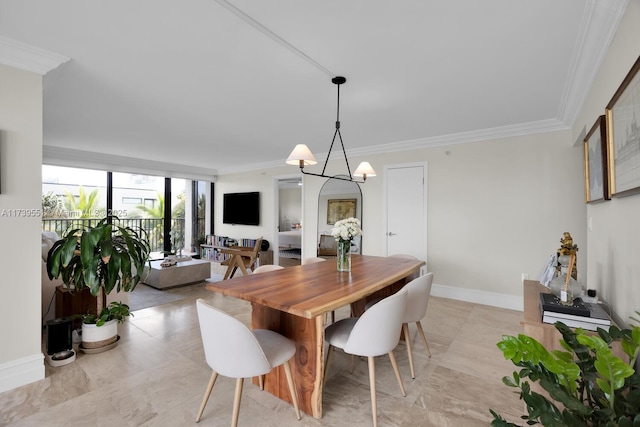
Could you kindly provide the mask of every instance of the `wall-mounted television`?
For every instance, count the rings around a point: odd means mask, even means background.
[[[256,226],[260,224],[260,192],[244,192],[242,193],[227,193],[223,194],[223,223],[227,224],[252,225]]]

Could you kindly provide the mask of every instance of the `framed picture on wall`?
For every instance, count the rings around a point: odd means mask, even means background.
[[[605,109],[606,117],[610,195],[615,196],[624,196],[640,192],[640,121],[640,72],[640,57],[639,57]]]
[[[356,213],[356,207],[357,199],[353,198],[354,199],[329,199],[327,202],[327,224],[331,225],[340,220],[351,217],[355,217]]]
[[[599,202],[609,200],[608,173],[607,160],[606,129],[606,123],[605,116],[603,115],[597,119],[584,140],[584,162],[585,184],[585,202],[590,203]]]

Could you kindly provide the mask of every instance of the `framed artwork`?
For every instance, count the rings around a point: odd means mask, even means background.
[[[615,196],[624,196],[640,192],[640,122],[640,72],[640,57],[639,57],[606,107],[606,118],[610,195]]]
[[[601,115],[596,121],[584,140],[584,161],[585,183],[585,202],[590,203],[599,202],[609,200],[608,172],[607,161],[606,126],[605,116]]]
[[[329,199],[327,203],[327,224],[331,225],[340,220],[350,217],[355,217],[356,213],[356,207],[357,199],[353,198],[354,199]]]

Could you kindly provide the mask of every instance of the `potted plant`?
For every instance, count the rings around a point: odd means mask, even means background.
[[[622,330],[612,325],[608,331],[599,328],[597,337],[579,328],[574,331],[559,321],[554,325],[564,337],[560,342],[567,351],[549,351],[536,340],[523,334],[517,337],[506,336],[497,344],[506,359],[510,359],[521,370],[503,378],[503,383],[519,390],[520,398],[525,402],[527,413],[521,417],[528,424],[541,424],[545,426],[640,426],[640,375],[634,368],[640,349],[640,326]],[[490,425],[497,427],[509,427],[517,425],[506,420],[491,409],[494,419]],[[628,357],[628,362],[614,355],[611,349],[612,341],[620,341],[621,348]],[[544,395],[531,389],[530,381],[537,384],[548,394]]]
[[[120,302],[111,302],[108,306],[103,308],[99,316],[95,314],[90,313],[82,315],[82,341],[84,349],[93,349],[107,346],[114,343],[117,339],[117,325],[124,322],[128,316],[133,316],[129,309],[129,306]]]
[[[83,348],[94,348],[113,344],[117,339],[117,323],[123,321],[129,313],[129,307],[121,303],[113,303],[107,307],[103,307],[103,297],[114,290],[128,292],[132,291],[141,279],[145,266],[149,261],[150,243],[144,238],[143,229],[139,232],[129,227],[112,224],[113,219],[119,221],[117,217],[107,217],[100,221],[96,226],[70,230],[59,240],[54,243],[48,254],[47,263],[47,272],[50,279],[61,277],[67,288],[79,291],[88,287],[92,295],[97,297],[96,311],[83,318]],[[89,332],[85,336],[86,325],[90,325],[91,318],[95,320],[95,327],[104,328],[104,324],[115,325],[115,333],[107,338],[91,342],[85,340],[93,334]]]

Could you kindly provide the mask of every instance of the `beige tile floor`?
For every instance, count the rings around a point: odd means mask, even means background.
[[[0,394],[0,426],[195,426],[194,420],[211,372],[204,360],[194,300],[200,296],[249,324],[250,307],[246,302],[212,293],[199,284],[189,286],[187,299],[155,307],[143,309],[119,328],[120,340],[115,349],[99,354],[79,354],[76,361],[64,367],[47,368],[44,380]],[[464,302],[432,297],[423,324],[433,355],[429,359],[414,324],[412,328],[417,379],[410,378],[406,349],[402,341],[395,352],[407,392],[406,398],[401,395],[387,356],[376,358],[379,426],[488,426],[491,419],[489,407],[516,423],[524,407],[511,389],[502,384],[501,377],[513,372],[513,364],[504,360],[496,345],[502,334],[514,335],[521,332],[522,313]],[[324,389],[324,417],[318,421],[305,413],[299,422],[290,406],[246,381],[239,419],[240,426],[368,426],[372,424],[366,360],[357,361],[353,374],[349,374],[349,356],[336,351]],[[230,424],[234,385],[234,379],[219,377],[201,421],[200,426],[226,426]],[[337,311],[338,319],[347,315],[345,309]]]

